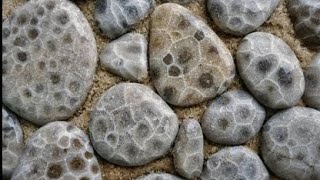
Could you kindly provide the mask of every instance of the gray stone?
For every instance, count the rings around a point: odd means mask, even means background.
[[[97,56],[95,39],[92,30],[83,14],[78,7],[71,2],[66,0],[30,0],[24,5],[16,9],[3,23],[2,31],[3,35],[2,74],[2,98],[3,102],[7,107],[18,115],[40,126],[53,121],[64,120],[72,116],[84,101],[92,84],[97,64]]]
[[[197,2],[194,0],[159,0],[163,3],[175,3],[183,5],[186,5],[192,2]]]
[[[147,42],[145,38],[142,34],[136,33],[128,33],[113,41],[107,45],[100,55],[100,62],[103,67],[115,74],[127,79],[134,81],[142,81],[147,78],[148,74],[147,67]]]
[[[183,121],[183,122],[180,126],[175,142],[174,149],[173,148],[174,165],[177,172],[182,176],[188,179],[194,179],[200,176],[202,169],[204,159],[203,148],[204,144],[202,131],[200,125],[198,121],[194,119],[188,119]]]
[[[320,50],[320,1],[318,0],[291,0],[287,2],[288,11],[290,15],[294,25],[295,32],[298,38],[300,38],[304,43],[306,45],[311,48]]]
[[[278,5],[280,0],[219,0],[207,0],[207,8],[210,15],[214,22],[222,31],[235,35],[245,35],[253,31],[263,24],[271,15]]]
[[[129,31],[135,25],[145,18],[146,16],[152,12],[155,6],[155,0],[97,0],[94,15],[99,27],[103,34],[107,35],[109,38],[113,39]]]
[[[42,179],[46,180],[53,179],[81,179],[102,180],[99,165],[95,156],[88,137],[83,131],[67,122],[61,121],[55,121],[57,122],[52,122],[38,129],[28,140],[27,146],[13,175],[11,180],[29,180]]]
[[[260,180],[269,180],[269,174],[260,157],[248,148],[243,146],[235,146],[231,147],[225,148],[212,155],[205,163],[203,172],[201,176],[201,180],[210,180],[214,179],[219,180],[233,179]]]
[[[10,179],[11,176],[14,170],[18,164],[19,160],[24,148],[23,139],[23,133],[19,122],[17,118],[14,114],[10,112],[3,106],[2,107],[2,178],[6,179]]]
[[[262,156],[265,163],[274,174],[279,177],[290,180],[303,180],[320,179],[320,155],[319,151],[320,145],[320,111],[304,107],[295,107],[279,112],[272,116],[263,127],[262,132],[261,146]]]
[[[314,56],[310,65],[306,68],[304,72],[305,80],[305,90],[303,99],[305,103],[309,106],[318,110],[320,110],[320,53],[319,53],[315,55]]]
[[[95,149],[103,158],[112,163],[125,166],[136,166],[146,164],[166,154],[169,150],[174,141],[178,131],[178,119],[176,115],[170,107],[153,91],[147,86],[136,83],[120,83],[107,90],[99,99],[91,114],[91,119],[89,127],[89,131],[92,142]]]
[[[298,103],[303,94],[305,87],[305,83],[302,69],[296,56],[289,46],[281,39],[269,33],[260,32],[256,32],[248,35],[241,41],[236,55],[237,59],[237,67],[240,75],[246,86],[259,102],[270,108],[277,109],[281,109],[291,107]]]
[[[215,143],[230,145],[236,145],[244,143],[248,141],[254,137],[258,133],[262,126],[265,119],[266,113],[263,107],[248,93],[244,91],[240,90],[232,90],[234,91],[229,91],[223,94],[219,97],[214,100],[209,106],[204,113],[201,124],[203,132],[206,138],[212,142]]]
[[[151,173],[151,174],[141,177],[140,177],[136,180],[183,180],[179,177],[175,176],[171,174],[165,173]]]
[[[164,100],[171,104],[179,106],[191,106],[212,98],[224,92],[233,80],[235,73],[235,66],[231,54],[225,45],[217,35],[200,19],[192,14],[192,12],[180,5],[172,3],[167,3],[161,5],[156,8],[151,17],[150,40],[149,46],[150,66],[150,73],[155,87]]]

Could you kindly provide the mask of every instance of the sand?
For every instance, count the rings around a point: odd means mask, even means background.
[[[269,32],[283,39],[292,49],[295,53],[301,64],[302,68],[306,67],[311,61],[311,56],[316,53],[306,47],[295,37],[292,24],[289,18],[285,4],[287,0],[280,0],[281,2],[269,20],[264,23],[257,31]],[[134,167],[124,167],[112,164],[104,160],[97,154],[102,174],[103,179],[108,180],[113,180],[122,179],[120,180],[132,179],[151,172],[166,172],[176,174],[174,170],[172,154],[168,153],[167,155],[155,161],[144,166]],[[88,124],[90,120],[90,113],[92,108],[99,98],[101,94],[112,86],[120,82],[124,82],[125,80],[101,69],[99,64],[94,78],[94,82],[85,102],[81,108],[77,111],[73,117],[67,120],[88,133]],[[244,37],[237,37],[226,34],[218,30],[210,18],[206,9],[206,0],[193,0],[195,1],[187,6],[185,6],[197,16],[202,18],[218,35],[224,41],[234,57],[239,41]],[[99,54],[110,40],[100,34],[99,30],[94,21],[93,12],[94,12],[95,0],[72,0],[83,12],[87,18],[93,30],[95,35]],[[184,108],[171,106],[178,116],[180,121],[190,117],[200,119],[206,107],[210,101],[192,107]],[[4,0],[2,8],[2,19],[5,19],[10,13],[13,10],[27,2],[27,0]],[[31,123],[22,119],[21,122],[24,134],[25,143],[38,127]],[[144,34],[148,39],[149,23],[150,17],[148,17],[137,25],[133,31]],[[205,159],[225,146],[213,144],[205,140]],[[259,154],[260,132],[255,138],[244,144]],[[246,89],[237,74],[235,79],[229,89]],[[151,79],[148,79],[143,83],[152,87]],[[269,118],[275,111],[267,109]],[[299,105],[305,105],[300,100]],[[279,179],[272,175],[272,179]],[[160,0],[156,0],[159,6]]]

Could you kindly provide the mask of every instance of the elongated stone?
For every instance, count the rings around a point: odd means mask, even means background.
[[[151,174],[144,176],[138,178],[137,180],[183,180],[179,177],[175,176],[171,174],[165,173],[151,173]]]

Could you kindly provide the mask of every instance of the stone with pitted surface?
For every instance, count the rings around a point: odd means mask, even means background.
[[[156,8],[151,17],[150,41],[149,45],[150,67],[150,73],[154,84],[161,97],[166,101],[171,104],[179,106],[191,106],[212,98],[224,92],[230,84],[234,77],[235,73],[235,66],[231,54],[225,45],[220,39],[203,21],[192,14],[192,12],[180,5],[172,3],[167,3],[161,5]]]
[[[113,41],[107,45],[100,55],[100,62],[103,67],[115,74],[127,79],[135,81],[142,81],[147,78],[148,74],[147,67],[147,42],[145,38],[142,34],[136,33],[128,33]]]
[[[129,31],[135,25],[145,18],[149,13],[151,13],[155,6],[155,0],[97,0],[95,10],[95,18],[102,33],[106,35],[110,38],[113,39]]]
[[[175,3],[183,5],[186,5],[192,2],[195,2],[195,0],[159,0],[163,3]]]
[[[67,122],[61,121],[55,121],[57,122],[52,122],[38,129],[29,139],[24,152],[21,157],[19,164],[13,174],[12,180],[29,180],[42,179],[46,180],[53,179],[69,179],[73,180],[77,179],[82,180],[102,180],[99,166],[92,147],[91,147],[89,139],[83,131]]]
[[[92,83],[97,63],[97,56],[95,39],[92,30],[83,14],[78,7],[71,2],[66,0],[30,0],[24,5],[18,8],[3,22],[2,33],[3,37],[2,68],[2,98],[3,102],[7,107],[20,116],[40,126],[53,121],[64,120],[72,116],[84,101]]]
[[[223,94],[214,100],[209,106],[204,113],[201,124],[203,132],[206,138],[212,142],[215,143],[230,145],[234,145],[241,144],[246,142],[252,138],[258,133],[262,126],[265,119],[266,113],[264,108],[248,93],[242,90],[232,90],[234,91],[229,91]]]
[[[303,180],[320,179],[320,111],[304,107],[294,107],[280,112],[272,116],[263,127],[262,131],[261,150],[264,161],[271,171],[273,171],[278,177],[291,180]]]
[[[305,82],[302,69],[296,56],[289,46],[281,39],[269,33],[261,32],[256,32],[248,35],[241,41],[236,55],[237,59],[237,67],[240,75],[246,86],[259,102],[270,108],[277,109],[281,109],[291,107],[298,103],[304,92],[305,86]]]
[[[201,176],[201,180],[210,180],[215,179],[220,180],[231,179],[262,180],[269,180],[269,174],[265,166],[259,156],[252,151],[248,148],[243,146],[236,146],[225,148],[212,155],[207,161],[204,166],[203,172]]]
[[[182,180],[181,178],[171,174],[165,173],[151,173],[151,174],[141,177],[140,177],[136,180]]]
[[[115,164],[126,166],[136,166],[146,164],[166,154],[169,150],[174,141],[178,131],[178,120],[176,115],[170,107],[153,91],[147,86],[136,83],[121,83],[112,87],[103,94],[92,111],[89,131],[93,146],[98,153],[105,159]]]
[[[200,176],[202,169],[204,159],[203,148],[204,144],[202,131],[200,125],[198,121],[194,119],[187,119],[181,124],[178,133],[175,143],[173,151],[174,163],[175,168],[180,175],[186,178],[190,179],[194,179]]]
[[[19,122],[17,118],[14,114],[10,112],[3,105],[2,108],[2,178],[6,179],[10,179],[10,178],[16,167],[18,165],[19,159],[22,153],[24,148],[23,139],[23,133]]]
[[[218,27],[224,32],[236,35],[245,35],[253,31],[264,23],[268,19],[279,4],[279,0],[219,0],[207,0],[207,8],[210,15],[213,20]]]

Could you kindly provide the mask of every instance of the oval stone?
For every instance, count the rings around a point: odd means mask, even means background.
[[[176,115],[170,107],[154,92],[147,86],[135,83],[121,83],[112,87],[103,93],[93,110],[91,114],[91,119],[89,127],[89,131],[93,146],[98,153],[105,159],[112,163],[125,166],[136,166],[146,164],[166,154],[169,150],[174,141],[178,131],[178,119]]]
[[[183,5],[186,5],[192,2],[197,2],[194,0],[159,0],[163,3],[175,3]]]
[[[182,180],[181,178],[171,174],[167,173],[151,173],[151,174],[141,177],[140,177],[136,180]]]
[[[305,87],[305,83],[303,73],[298,60],[296,56],[289,46],[281,39],[269,33],[261,32],[256,32],[248,35],[241,41],[236,55],[237,59],[237,67],[240,75],[246,86],[259,102],[270,108],[277,109],[281,109],[291,107],[298,103],[303,94]]]
[[[4,21],[2,30],[6,33],[2,43],[6,50],[2,56],[2,84],[3,102],[7,107],[20,116],[36,124],[41,125],[54,121],[65,120],[74,114],[84,101],[92,84],[97,64],[97,56],[96,43],[92,30],[83,14],[77,6],[70,1],[64,0],[30,0],[24,5],[18,8]]]
[[[180,106],[191,106],[212,98],[225,91],[233,79],[235,74],[235,66],[231,54],[225,45],[215,33],[200,19],[192,14],[192,12],[180,5],[172,3],[167,3],[161,5],[156,8],[151,17],[150,41],[149,45],[150,67],[150,71],[154,85],[162,98],[170,104]]]

